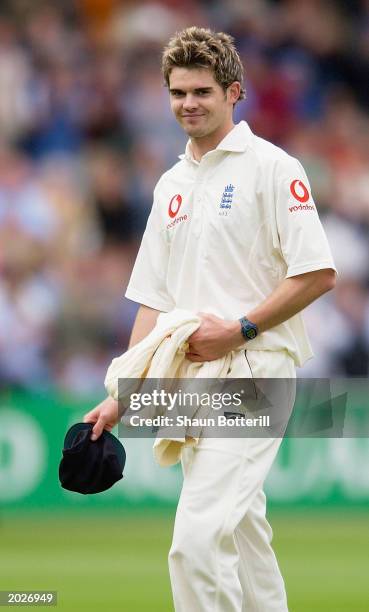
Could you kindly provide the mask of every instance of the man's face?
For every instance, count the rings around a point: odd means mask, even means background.
[[[232,119],[233,106],[239,96],[239,83],[234,83],[226,91],[216,82],[212,70],[205,68],[184,68],[176,67],[171,70],[169,80],[170,102],[172,110],[177,120],[186,133],[193,138],[203,138],[223,129]]]

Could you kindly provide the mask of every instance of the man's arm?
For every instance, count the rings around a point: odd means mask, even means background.
[[[141,305],[138,310],[132,330],[131,334],[128,348],[132,348],[133,346],[137,344],[143,339],[152,331],[156,324],[160,311],[154,309],[144,305]]]
[[[302,310],[326,292],[334,288],[336,280],[336,272],[332,269],[324,269],[291,277],[284,280],[273,292],[270,296],[256,308],[248,313],[247,317],[258,326],[260,332],[267,330],[289,319]]]
[[[109,396],[85,415],[83,421],[86,423],[93,423],[94,425],[92,432],[91,439],[96,440],[102,433],[104,429],[111,431],[115,425],[119,422],[120,416],[118,413],[118,402]],[[137,313],[132,330],[128,348],[131,348],[149,334],[155,326],[160,311],[151,308],[147,306],[141,305]]]
[[[299,312],[326,292],[334,287],[337,275],[333,269],[324,269],[291,277],[283,280],[279,286],[257,307],[244,315],[251,321],[257,325],[260,333],[284,322]],[[242,335],[239,321],[226,321],[215,316],[204,313],[200,313],[202,317],[201,327],[189,337],[189,350],[186,356],[192,361],[210,361],[222,357],[231,350],[235,349],[242,345],[245,341]]]

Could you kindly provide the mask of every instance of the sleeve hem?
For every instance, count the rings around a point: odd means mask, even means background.
[[[127,289],[125,296],[126,298],[138,303],[152,308],[158,310],[165,312],[168,312],[174,308],[173,304],[169,304],[161,301],[156,298],[142,294],[133,289]]]
[[[319,262],[306,264],[298,266],[293,266],[287,269],[287,273],[285,278],[287,278],[301,274],[320,270],[325,269],[333,269],[337,274],[337,270],[336,268],[331,260],[328,260]]]

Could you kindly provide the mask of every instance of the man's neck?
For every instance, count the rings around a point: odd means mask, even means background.
[[[215,132],[208,136],[199,138],[190,138],[191,146],[191,151],[194,159],[199,162],[204,155],[208,152],[214,150],[233,128],[235,125],[232,120],[230,123],[225,126],[220,130]]]

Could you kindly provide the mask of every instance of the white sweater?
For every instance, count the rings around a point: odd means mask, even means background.
[[[186,310],[175,309],[168,313],[160,313],[155,328],[143,340],[119,357],[114,359],[108,369],[105,380],[105,387],[110,396],[118,401],[118,380],[132,378],[136,379],[145,378],[165,379],[176,378],[207,378],[212,379],[225,378],[230,368],[231,358],[231,353],[220,359],[212,361],[197,363],[189,361],[185,355],[188,345],[187,338],[200,327],[200,317]],[[179,434],[177,428],[160,429],[154,444],[154,456],[158,463],[163,466],[173,465],[179,461],[183,446],[197,444],[201,432],[189,427],[183,427]],[[206,416],[210,409],[206,407],[196,406],[191,416],[197,418]],[[149,406],[140,412],[140,416],[153,417],[153,407]],[[123,415],[122,422],[129,424]],[[171,410],[171,416],[176,415]]]

